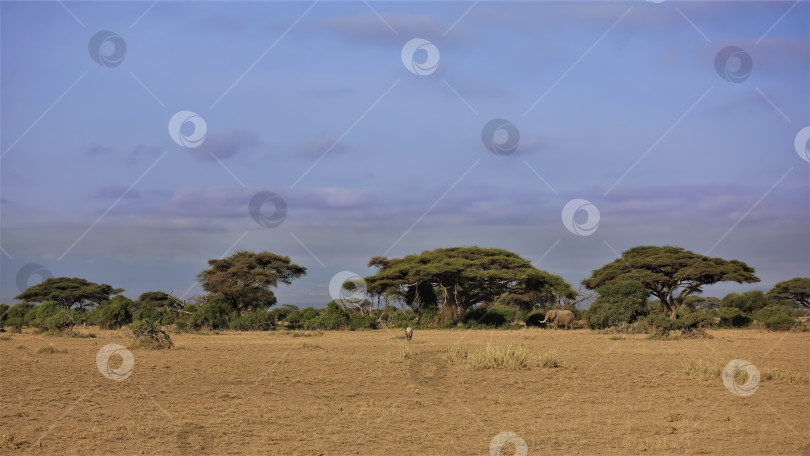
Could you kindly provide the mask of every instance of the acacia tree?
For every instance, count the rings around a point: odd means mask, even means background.
[[[277,300],[270,288],[278,286],[279,282],[288,285],[295,279],[305,275],[306,267],[291,263],[290,258],[265,251],[257,253],[246,251],[239,251],[224,259],[212,259],[208,261],[210,267],[199,274],[198,279],[204,290],[221,299],[235,309],[242,311],[250,311],[258,309],[265,309],[275,304]]]
[[[676,318],[678,310],[682,307],[687,296],[700,293],[703,286],[725,281],[733,281],[739,283],[757,283],[759,279],[754,273],[754,268],[738,260],[729,260],[697,254],[679,247],[669,246],[638,246],[625,251],[620,258],[592,272],[592,276],[581,283],[590,289],[596,289],[604,285],[628,281],[639,281],[661,302],[661,310]]]
[[[403,298],[411,296],[418,302],[430,302],[433,298],[441,302],[443,319],[458,322],[464,311],[477,304],[491,304],[504,293],[523,294],[537,293],[542,296],[555,296],[560,299],[573,297],[575,293],[569,284],[559,276],[537,269],[530,262],[511,252],[502,249],[471,247],[451,247],[422,252],[418,255],[410,255],[397,259],[373,257],[368,265],[379,267],[377,273],[365,279],[368,291],[379,296],[389,292]],[[420,290],[423,294],[434,289],[439,290],[436,297],[419,295]]]
[[[30,287],[14,298],[16,299],[31,302],[56,301],[66,309],[69,309],[75,305],[79,310],[83,310],[87,307],[109,300],[111,296],[122,293],[125,289],[115,288],[107,284],[98,284],[79,278],[58,277],[48,279],[36,285]]]
[[[797,277],[786,281],[779,282],[766,294],[766,298],[781,303],[786,303],[792,306],[810,308],[810,278]]]
[[[170,294],[160,291],[148,291],[143,293],[142,293],[134,303],[136,308],[152,307],[157,308],[179,308],[183,307],[183,302]]]

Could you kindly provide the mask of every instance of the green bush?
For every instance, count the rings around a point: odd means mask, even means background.
[[[34,304],[27,302],[21,302],[12,306],[6,311],[4,324],[19,331],[26,323],[26,315],[35,308]]]
[[[173,347],[174,345],[169,334],[162,330],[160,326],[157,322],[144,319],[145,320],[137,320],[130,324],[129,327],[136,339],[132,347],[134,348],[153,349],[167,349]]]
[[[491,308],[476,308],[470,309],[462,316],[461,321],[465,327],[471,328],[474,327],[501,327],[509,321],[502,307],[493,307]]]
[[[213,298],[204,304],[196,308],[191,318],[191,328],[196,329],[213,330],[227,328],[229,317],[234,308],[218,298]]]
[[[133,321],[132,309],[133,307],[133,301],[123,296],[119,295],[99,305],[90,315],[89,321],[93,324],[97,325],[104,329],[117,329],[130,323]]]
[[[735,307],[726,307],[718,309],[717,314],[720,319],[719,326],[724,327],[744,327],[749,325],[752,321],[750,317],[742,312],[741,310]]]
[[[668,315],[658,314],[653,314],[644,319],[647,325],[652,328],[655,333],[662,334],[667,334],[671,331],[683,329],[681,321],[672,319]]]
[[[268,330],[272,329],[273,325],[273,316],[271,313],[264,311],[254,311],[241,314],[234,312],[231,316],[229,322],[229,328],[235,330],[241,331]]]
[[[50,329],[46,327],[46,320],[51,317],[62,311],[66,311],[62,305],[54,301],[46,301],[30,310],[25,317],[25,323],[27,326],[41,329]]]
[[[441,309],[436,306],[421,308],[420,312],[419,323],[413,327],[421,329],[438,326],[441,318]],[[414,314],[410,311],[405,311],[400,313],[402,313],[404,318]],[[454,322],[452,326],[455,326]],[[405,326],[409,326],[407,323]]]
[[[307,323],[316,320],[320,314],[318,310],[312,307],[308,307],[302,310],[293,310],[285,317],[284,321],[289,324],[290,327],[294,329],[300,329],[305,327]]]
[[[148,306],[140,309],[134,312],[132,319],[133,322],[138,321],[146,321],[157,325],[169,324],[171,319],[167,311],[164,309]]]
[[[722,299],[722,307],[734,307],[748,313],[755,312],[763,308],[768,303],[763,292],[758,290],[752,290],[740,294],[731,292]]]
[[[288,315],[294,311],[298,311],[299,309],[297,306],[288,304],[286,304],[279,307],[270,310],[270,314],[274,322],[280,322],[285,320]]]
[[[335,302],[331,301],[327,304],[327,308],[316,318],[306,321],[304,325],[305,329],[311,329],[332,330],[348,328],[350,323],[350,316],[346,310]]]
[[[546,311],[541,310],[535,310],[531,312],[526,316],[525,323],[529,326],[537,326],[537,327],[541,326],[540,322],[544,320]]]
[[[80,322],[76,311],[61,308],[55,313],[45,318],[42,322],[40,328],[49,331],[59,331],[57,332],[66,331]]]
[[[597,291],[598,296],[587,312],[586,319],[588,326],[593,329],[602,329],[613,326],[632,323],[649,312],[647,300],[649,292],[640,282],[623,282],[615,284],[600,287]]]
[[[357,312],[350,313],[349,329],[353,330],[364,329],[377,329],[377,324],[376,320],[373,316],[364,314]]]
[[[770,305],[765,307],[756,314],[756,319],[766,326],[770,330],[788,330],[799,323],[791,314],[789,310],[781,306],[775,305]]]
[[[690,311],[682,312],[677,316],[682,329],[689,330],[700,328],[703,328],[714,325],[714,318],[712,314],[702,310],[698,310],[694,311]]]

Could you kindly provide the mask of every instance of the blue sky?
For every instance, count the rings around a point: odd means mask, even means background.
[[[810,274],[810,164],[797,154],[793,138],[810,123],[810,9],[807,2],[346,2],[164,2],[71,2],[1,3],[0,172],[0,300],[12,303],[19,269],[29,263],[41,264],[54,276],[76,276],[125,288],[129,298],[154,289],[188,297],[202,293],[194,278],[210,259],[242,249],[280,253],[309,268],[307,277],[276,290],[280,303],[321,306],[329,300],[329,278],[343,270],[368,275],[367,259],[382,254],[394,257],[452,245],[475,245],[510,249],[576,285],[594,270],[635,245],[678,245],[699,253],[742,260],[755,267],[762,283],[751,285],[723,284],[706,289],[708,296],[769,287],[778,281]],[[169,119],[179,111],[193,111],[206,121],[206,137],[198,148],[185,148],[174,142],[168,131]],[[415,75],[402,64],[401,49],[413,37],[428,40],[440,51],[439,64],[431,75]],[[249,200],[261,190],[277,193],[287,204],[286,219],[274,228],[259,226],[248,213]],[[509,155],[492,154],[482,143],[482,128],[495,117],[510,121],[520,133],[518,149]],[[599,209],[599,225],[589,237],[567,231],[561,215],[566,203],[581,197]],[[94,62],[87,48],[92,36],[103,29],[116,33],[127,45],[121,64],[107,67]],[[739,83],[725,80],[714,67],[717,53],[734,45],[751,57],[752,69]],[[737,72],[740,61],[732,58],[725,68]],[[112,53],[113,44],[105,43],[100,55]],[[585,223],[582,210],[574,222]]]

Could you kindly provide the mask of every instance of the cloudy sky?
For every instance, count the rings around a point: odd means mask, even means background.
[[[810,120],[810,9],[807,2],[361,2],[166,2],[78,2],[2,3],[0,209],[0,300],[12,303],[21,283],[35,284],[44,275],[81,277],[125,288],[129,298],[154,289],[188,297],[202,293],[194,278],[210,260],[240,249],[273,251],[309,268],[307,277],[277,291],[280,303],[323,306],[329,299],[328,282],[337,272],[372,273],[364,265],[374,255],[397,257],[440,247],[471,245],[509,249],[575,284],[628,248],[638,245],[678,245],[702,254],[742,260],[755,267],[762,283],[708,287],[707,295],[768,288],[778,281],[810,274],[810,165],[793,142]],[[171,131],[170,120],[180,111],[178,126]]]

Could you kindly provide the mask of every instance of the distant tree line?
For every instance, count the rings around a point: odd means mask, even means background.
[[[466,247],[441,248],[399,258],[373,257],[367,264],[377,271],[364,279],[368,293],[364,300],[330,302],[322,309],[278,305],[273,289],[306,275],[306,268],[291,262],[290,258],[269,252],[239,251],[224,259],[212,259],[197,278],[206,294],[184,301],[162,291],[149,291],[132,300],[122,295],[123,289],[69,277],[51,278],[29,288],[15,298],[23,302],[11,306],[0,303],[0,326],[19,330],[26,326],[48,331],[64,331],[82,323],[112,329],[128,325],[135,331],[172,325],[178,330],[268,330],[276,328],[305,329],[370,329],[401,326],[447,328],[462,327],[513,328],[538,325],[549,308],[566,308],[573,311],[579,325],[597,329],[621,327],[663,332],[676,329],[687,330],[700,327],[745,327],[756,321],[769,329],[792,329],[810,308],[810,278],[795,278],[777,283],[769,292],[749,291],[720,298],[700,296],[704,286],[721,282],[754,283],[759,281],[753,268],[740,261],[708,257],[677,247],[640,246],[627,250],[618,259],[592,272],[578,291],[559,276],[539,269],[513,252],[494,248]],[[576,304],[591,302],[590,309],[579,309]],[[346,281],[343,289],[352,290],[357,284]]]

